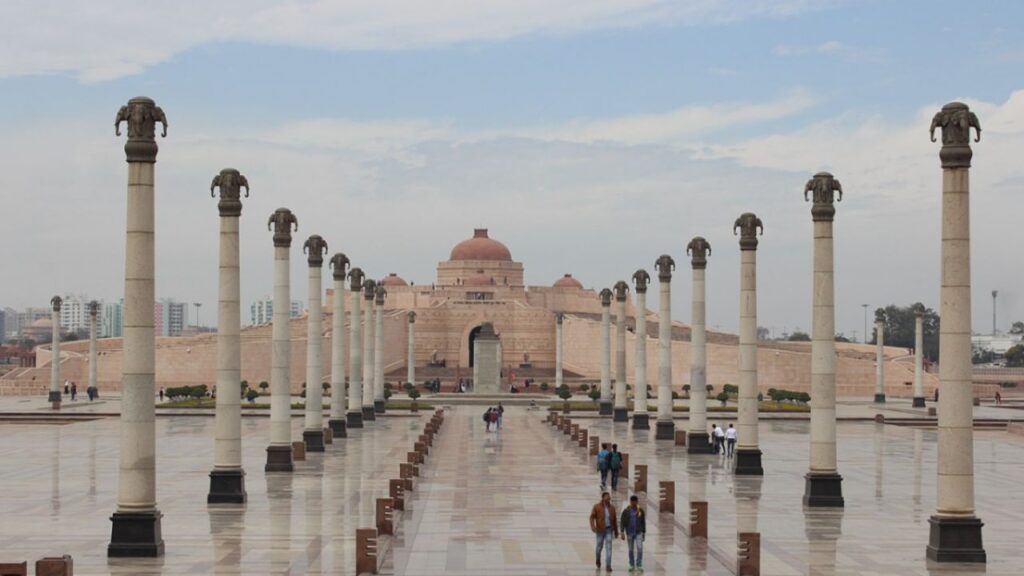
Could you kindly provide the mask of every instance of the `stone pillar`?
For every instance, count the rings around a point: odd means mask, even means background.
[[[270,444],[267,449],[266,472],[292,472],[293,467],[291,437],[291,404],[290,357],[291,353],[290,330],[290,253],[293,226],[298,231],[297,219],[288,208],[279,208],[268,219],[268,228],[273,228],[274,257],[272,331],[271,380]]]
[[[705,275],[707,263],[707,257],[711,252],[711,247],[707,240],[699,236],[692,239],[687,246],[687,253],[691,256],[692,278],[691,335],[690,366],[690,417],[687,435],[687,453],[711,454],[712,450],[707,425],[706,332],[706,304]]]
[[[842,189],[840,182],[827,172],[819,172],[805,186],[805,202],[809,193],[813,194],[812,218],[813,222],[813,276],[812,281],[813,299],[812,310],[810,467],[805,479],[804,504],[810,507],[843,507],[842,478],[837,472],[836,429],[836,372],[833,239],[834,200],[841,201]]]
[[[50,386],[48,396],[48,400],[54,410],[59,410],[62,402],[62,395],[60,379],[60,365],[61,323],[60,314],[62,306],[62,299],[58,296],[54,296],[51,300],[52,309],[51,318],[52,325],[51,332],[51,371]]]
[[[415,311],[409,311],[407,314],[408,325],[407,342],[407,377],[406,381],[415,385],[415,321],[416,315]]]
[[[240,326],[241,320],[239,239],[239,222],[242,209],[241,188],[245,188],[246,198],[249,192],[248,180],[237,170],[225,167],[211,182],[211,197],[216,187],[220,189],[218,208],[220,219],[219,289],[217,319],[217,370],[216,385],[219,392],[216,397],[214,466],[210,474],[210,488],[207,503],[225,503],[240,504],[246,502],[245,475],[242,465],[240,385],[241,374]]]
[[[555,371],[555,388],[556,390],[562,386],[563,382],[563,341],[562,337],[563,331],[564,313],[559,312],[555,314],[556,324],[556,348]]]
[[[926,407],[923,383],[923,329],[924,311],[923,306],[915,308],[915,350],[914,373],[912,407]]]
[[[761,220],[752,213],[744,213],[735,222],[733,231],[740,230],[741,267],[740,272],[739,353],[738,376],[739,390],[737,429],[737,446],[734,460],[736,475],[763,475],[758,438],[758,411],[757,337],[756,268],[757,231],[764,232]]]
[[[606,288],[601,290],[600,295],[602,309],[601,332],[601,374],[599,408],[599,415],[612,415],[612,392],[610,379],[611,363],[610,357],[611,353],[610,348],[611,344],[610,333],[610,308],[612,296],[612,291]]]
[[[496,394],[500,392],[501,350],[501,345],[499,337],[495,331],[492,323],[484,322],[474,342],[475,349],[474,356],[474,382],[473,389],[474,393],[487,394]]]
[[[90,318],[90,334],[89,359],[88,386],[95,391],[97,384],[97,355],[96,351],[97,345],[97,327],[99,308],[99,303],[94,300],[89,303],[88,307]]]
[[[320,235],[311,235],[304,244],[303,250],[307,255],[307,262],[309,267],[308,286],[307,340],[306,369],[306,395],[305,402],[303,439],[307,452],[321,452],[325,451],[323,426],[322,349],[322,277],[323,255],[329,250],[326,242]]]
[[[129,130],[125,148],[128,165],[123,342],[125,351],[122,370],[119,469],[117,508],[112,517],[112,534],[108,549],[109,557],[156,557],[163,555],[164,545],[161,534],[161,514],[156,506],[154,397],[155,389],[155,344],[154,321],[155,252],[154,167],[158,150],[155,138],[155,123],[163,124],[162,136],[166,136],[167,120],[163,111],[149,98],[135,97],[120,109],[115,119],[115,134],[120,136],[120,122],[125,121]]]
[[[375,289],[374,312],[374,400],[373,404],[375,413],[380,414],[385,413],[384,379],[383,322],[383,307],[386,296],[386,291],[382,285],[378,284]]]
[[[980,125],[976,116],[961,102],[946,104],[930,124],[934,141],[934,128],[942,128],[942,147],[940,155],[943,170],[942,213],[942,252],[939,367],[940,389],[938,408],[937,508],[930,520],[930,535],[927,553],[929,559],[944,562],[986,562],[986,555],[982,541],[982,523],[975,513],[973,465],[973,408],[972,403],[969,173],[972,151],[969,143],[970,127],[974,127],[980,140]]]
[[[646,342],[647,338],[646,317],[646,294],[650,279],[649,273],[642,269],[638,269],[632,276],[635,288],[636,298],[635,327],[635,335],[636,339],[634,361],[634,408],[632,429],[637,430],[649,430],[649,419],[647,389],[647,365]]]
[[[619,280],[614,286],[614,291],[616,303],[616,356],[614,398],[613,421],[618,422],[628,422],[628,413],[626,371],[626,351],[625,347],[626,335],[626,301],[629,288],[627,282]]]
[[[874,399],[875,403],[886,403],[884,368],[884,333],[886,321],[884,309],[878,308],[875,312],[876,354],[876,389]]]
[[[658,418],[656,426],[656,440],[674,440],[674,432],[672,387],[671,328],[672,322],[671,317],[670,284],[673,271],[675,267],[674,260],[668,255],[662,255],[656,260],[655,265],[658,270],[659,286],[659,344],[658,367]]]
[[[364,428],[362,408],[363,390],[363,344],[361,332],[362,321],[360,308],[363,297],[362,292],[364,288],[364,273],[360,268],[356,267],[349,272],[350,284],[350,292],[352,299],[352,310],[350,314],[350,323],[351,329],[349,341],[350,349],[348,409],[346,417],[348,428]]]
[[[332,328],[331,332],[332,336],[331,404],[328,425],[334,438],[347,438],[347,430],[345,417],[346,411],[346,379],[345,344],[347,339],[345,329],[345,301],[346,297],[345,280],[350,261],[344,253],[337,253],[332,256],[330,263],[332,269],[334,294],[333,299]]]
[[[376,289],[376,282],[370,278],[364,281],[363,296],[365,308],[363,340],[364,359],[363,366],[363,397],[362,412],[364,421],[375,421],[374,401],[375,397],[374,371],[375,353],[374,347],[375,343],[374,334],[374,300]]]

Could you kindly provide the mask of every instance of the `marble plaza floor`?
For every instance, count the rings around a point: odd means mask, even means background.
[[[425,418],[387,417],[297,464],[295,474],[263,474],[268,421],[264,418],[243,418],[243,441],[249,503],[242,510],[205,504],[212,451],[213,418],[198,416],[165,416],[158,419],[158,497],[167,555],[157,560],[108,560],[105,554],[116,497],[118,422],[114,417],[62,425],[0,423],[0,562],[30,560],[66,553],[73,555],[77,574],[354,574],[354,529],[374,525],[374,499],[381,496],[425,422]],[[762,575],[952,575],[977,573],[967,566],[926,564],[927,520],[934,508],[936,431],[867,423],[840,423],[840,465],[847,507],[841,511],[804,510],[801,503],[808,448],[807,421],[763,421],[760,432],[766,475],[763,479],[734,478],[720,456],[687,456],[683,450],[604,419],[582,418],[578,421],[603,440],[618,442],[634,464],[648,464],[652,492],[662,478],[676,481],[676,516],[659,515],[649,506],[646,574],[734,574],[737,517],[756,524],[762,535]],[[403,518],[385,572],[418,576],[593,574],[593,538],[587,527],[588,512],[598,497],[597,476],[586,453],[543,422],[544,412],[509,407],[502,432],[484,432],[481,407],[463,406],[450,410]],[[975,452],[978,514],[985,521],[986,574],[1008,575],[1024,573],[1019,531],[1024,522],[1024,503],[1017,497],[1024,479],[1024,437],[1001,431],[977,431]],[[708,544],[688,539],[683,529],[690,495],[703,493],[710,506],[710,530]],[[615,543],[615,572],[627,573],[625,544]],[[301,418],[294,418],[295,438],[299,438]],[[627,490],[619,490],[617,503],[628,497]]]

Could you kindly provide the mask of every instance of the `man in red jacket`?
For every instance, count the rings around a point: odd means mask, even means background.
[[[590,527],[596,536],[595,560],[597,568],[601,568],[601,549],[605,546],[605,557],[606,571],[611,573],[612,544],[619,534],[618,521],[615,508],[611,502],[610,493],[603,492],[599,503],[595,504],[590,515]]]

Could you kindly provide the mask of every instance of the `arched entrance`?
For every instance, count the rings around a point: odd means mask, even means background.
[[[469,367],[471,368],[475,366],[474,345],[475,341],[481,330],[482,326],[476,326],[470,331],[468,339],[468,349]]]

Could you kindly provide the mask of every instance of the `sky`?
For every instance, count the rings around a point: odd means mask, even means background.
[[[996,290],[999,329],[1024,318],[1024,272],[1020,252],[1024,179],[1024,37],[1013,23],[1024,21],[1024,4],[1012,1],[880,0],[436,0],[308,1],[230,0],[139,3],[127,0],[9,0],[2,9],[0,67],[0,201],[3,207],[0,242],[8,259],[0,283],[0,307],[46,306],[51,295],[70,293],[117,301],[123,290],[126,168],[122,141],[113,135],[113,115],[131,96],[149,95],[163,108],[171,124],[156,164],[157,296],[203,303],[202,324],[216,324],[218,213],[208,182],[223,167],[239,168],[253,186],[241,216],[242,306],[271,293],[272,243],[265,221],[277,206],[292,208],[299,220],[292,265],[292,295],[305,298],[306,276],[301,240],[316,232],[374,278],[393,272],[419,284],[434,281],[436,265],[475,227],[486,227],[525,265],[527,284],[549,285],[566,272],[599,290],[670,253],[678,264],[672,295],[674,319],[689,321],[690,280],[685,246],[693,236],[705,236],[713,246],[707,272],[708,325],[734,332],[738,319],[739,248],[731,226],[742,212],[755,212],[766,226],[758,252],[759,323],[779,334],[810,328],[812,223],[803,185],[816,171],[830,170],[845,187],[835,220],[836,331],[863,338],[863,308],[917,302],[939,309],[941,189],[939,145],[928,140],[930,117],[948,100],[967,101],[983,125],[971,172],[973,323],[977,332],[992,331],[992,290]]]

